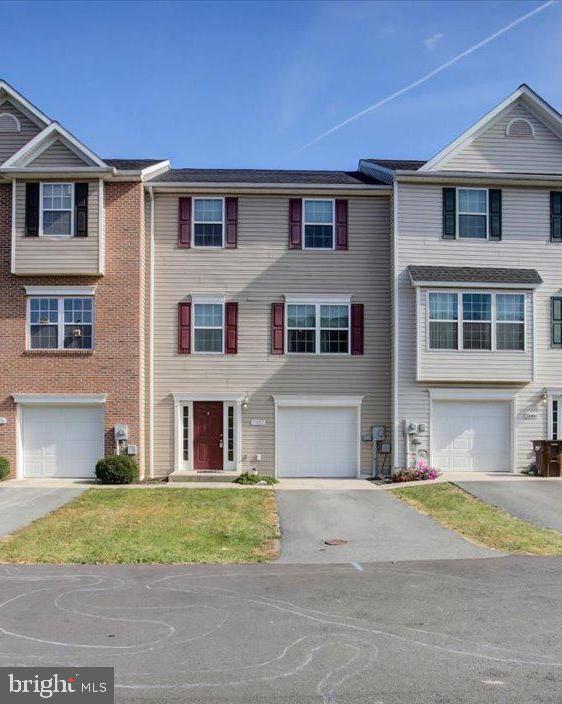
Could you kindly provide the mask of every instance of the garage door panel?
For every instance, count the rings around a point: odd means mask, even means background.
[[[280,407],[277,412],[277,474],[282,477],[351,477],[357,474],[356,454],[357,450],[357,412],[355,408],[287,407]]]
[[[22,419],[23,471],[25,477],[94,477],[95,462],[104,455],[103,438],[103,408],[42,406],[22,408]]]
[[[508,402],[498,401],[469,401],[463,402],[435,401],[433,405],[432,450],[433,460],[437,467],[445,471],[510,471],[511,421],[510,406]]]

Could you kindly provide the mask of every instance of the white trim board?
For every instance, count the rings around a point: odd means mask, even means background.
[[[91,296],[95,295],[96,285],[88,286],[36,286],[26,285],[25,287],[26,295],[31,296]]]
[[[322,407],[345,406],[360,407],[365,395],[287,395],[277,394],[272,396],[275,406],[313,406]]]
[[[107,394],[37,394],[33,393],[31,394],[12,394],[12,398],[16,404],[29,405],[101,405],[106,403]]]

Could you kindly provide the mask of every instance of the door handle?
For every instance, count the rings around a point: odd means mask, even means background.
[[[223,449],[224,445],[222,438],[219,442],[219,448]]]

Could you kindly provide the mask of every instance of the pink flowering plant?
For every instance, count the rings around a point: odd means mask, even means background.
[[[412,469],[405,469],[393,475],[392,480],[394,482],[404,482],[417,481],[434,480],[439,476],[439,472],[434,468],[429,466],[424,458],[419,458]]]

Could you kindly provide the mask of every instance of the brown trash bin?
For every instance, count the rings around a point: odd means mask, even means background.
[[[533,447],[538,475],[542,477],[557,477],[561,476],[562,460],[562,441],[554,440],[534,440]]]

